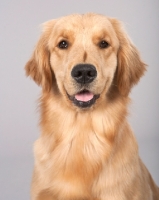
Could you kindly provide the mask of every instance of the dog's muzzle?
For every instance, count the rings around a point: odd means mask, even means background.
[[[99,95],[96,95],[91,92],[88,88],[89,84],[93,82],[97,76],[97,72],[95,67],[93,65],[89,64],[77,64],[72,70],[71,75],[72,77],[80,87],[85,88],[73,96],[69,96],[68,94],[70,100],[77,106],[82,108],[86,108],[89,107],[95,103],[95,102],[99,97]]]

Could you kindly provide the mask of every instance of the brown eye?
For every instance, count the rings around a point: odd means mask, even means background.
[[[67,49],[68,47],[68,42],[65,40],[61,40],[63,41],[59,42],[58,47],[61,49]]]
[[[108,41],[107,43],[105,40],[103,40],[99,43],[99,47],[103,49],[109,47]]]

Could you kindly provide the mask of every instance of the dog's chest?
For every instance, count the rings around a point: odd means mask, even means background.
[[[46,185],[51,186],[52,190],[60,195],[60,193],[65,193],[64,196],[67,196],[67,194],[72,194],[72,197],[77,196],[84,196],[88,198],[91,192],[90,191],[93,183],[97,177],[102,168],[104,162],[105,162],[107,155],[109,151],[109,146],[106,141],[105,137],[102,135],[98,135],[91,130],[81,130],[80,132],[72,134],[72,137],[67,137],[63,140],[61,140],[58,144],[54,144],[54,148],[52,148],[52,151],[49,151],[49,147],[52,147],[49,140],[44,144],[41,138],[36,143],[35,148],[35,152],[38,164],[38,168],[39,170],[40,176],[43,176],[42,180],[46,181]],[[41,151],[39,155],[39,150]]]

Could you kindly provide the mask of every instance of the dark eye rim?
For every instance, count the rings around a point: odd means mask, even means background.
[[[66,40],[61,40],[58,44],[58,48],[63,49],[67,49],[69,45],[68,41]]]
[[[108,48],[110,46],[108,42],[105,40],[101,40],[98,45],[100,45],[98,46],[102,49]]]

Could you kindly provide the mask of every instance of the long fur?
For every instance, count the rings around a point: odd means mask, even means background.
[[[95,14],[90,13],[83,15],[71,15],[55,20],[48,21],[44,25],[43,32],[36,46],[31,58],[27,63],[25,69],[27,75],[32,77],[35,82],[42,87],[42,93],[40,101],[41,123],[40,121],[41,133],[40,137],[35,143],[34,149],[35,155],[35,165],[32,186],[32,200],[107,200],[159,200],[159,190],[152,179],[148,171],[140,159],[138,153],[138,146],[131,129],[127,121],[127,107],[130,101],[128,96],[131,90],[132,86],[136,84],[145,71],[145,66],[140,57],[139,53],[128,36],[123,27],[122,23],[115,19]],[[97,73],[97,77],[94,83],[89,86],[94,93],[100,93],[100,97],[91,107],[84,109],[79,108],[72,103],[66,93],[72,95],[78,92],[78,87],[71,77],[71,71],[74,66],[80,63],[89,63],[96,66]],[[69,47],[63,50],[58,47],[58,42],[64,39],[68,41]],[[97,43],[104,39],[111,45],[106,49],[100,49]]]

